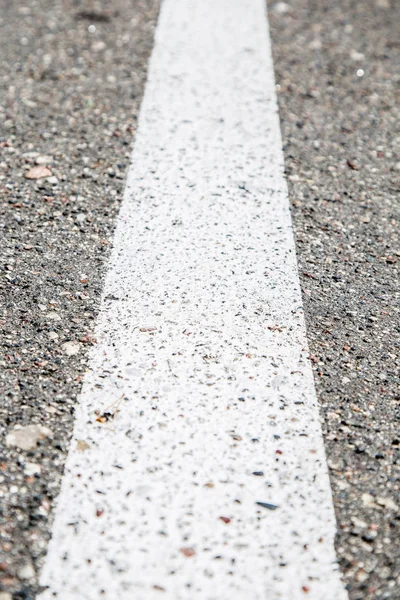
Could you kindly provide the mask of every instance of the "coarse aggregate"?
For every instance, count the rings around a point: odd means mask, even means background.
[[[158,10],[157,0],[78,1],[70,0],[1,0],[0,5],[0,220],[1,231],[0,402],[0,600],[29,600],[35,598],[38,574],[50,534],[52,507],[57,495],[73,423],[73,412],[93,334],[106,264],[130,155]],[[399,151],[400,5],[394,0],[295,0],[268,3],[286,165],[311,355],[321,410],[338,527],[336,548],[351,600],[398,600],[400,596],[400,529],[399,266]],[[26,176],[34,167],[48,167],[43,178],[29,180]],[[14,443],[24,437],[24,450]]]
[[[0,237],[1,301],[0,332],[0,472],[0,584],[1,600],[27,600],[36,597],[38,572],[50,537],[51,509],[58,492],[73,422],[74,405],[86,365],[87,352],[94,342],[93,331],[116,216],[122,196],[152,44],[158,9],[157,0],[115,0],[108,2],[61,0],[15,0],[0,2]],[[29,427],[16,433],[15,426]]]
[[[345,0],[293,0],[289,2],[269,2],[269,15],[286,165],[311,356],[324,425],[326,447],[338,527],[336,548],[351,600],[399,600],[400,594],[400,509],[399,282],[400,246],[399,242],[400,116],[400,44],[399,39],[400,3],[390,0],[367,0],[360,2]]]

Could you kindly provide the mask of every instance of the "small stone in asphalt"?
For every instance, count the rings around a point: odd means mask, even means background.
[[[31,563],[27,563],[21,567],[18,571],[18,577],[23,580],[27,580],[31,579],[36,576],[35,575],[35,571]]]
[[[35,180],[50,177],[52,174],[51,170],[48,167],[39,165],[31,168],[25,174],[25,178]]]
[[[369,542],[373,542],[376,538],[378,534],[378,532],[374,530],[368,530],[362,535],[362,539],[365,541]]]
[[[284,2],[278,2],[274,5],[273,6],[273,11],[279,14],[284,14],[289,12],[291,8],[290,5]]]
[[[79,343],[70,341],[71,342],[65,342],[61,347],[63,351],[66,355],[71,356],[78,354],[80,351],[80,345]]]
[[[24,468],[24,474],[28,476],[32,476],[36,474],[40,474],[41,473],[41,469],[40,465],[34,463],[26,462]]]
[[[46,156],[40,155],[35,158],[35,161],[36,165],[47,165],[53,162],[53,158],[50,156]]]
[[[17,447],[23,450],[30,450],[34,449],[39,441],[53,436],[52,431],[48,428],[41,425],[34,424],[22,427],[16,426],[6,437],[6,445],[9,447]]]

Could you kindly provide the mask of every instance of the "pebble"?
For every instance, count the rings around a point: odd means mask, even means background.
[[[391,498],[383,497],[378,497],[374,498],[371,494],[365,493],[361,495],[364,506],[371,508],[384,508],[395,511],[398,510],[398,506]]]
[[[354,525],[355,526],[361,528],[365,528],[368,526],[366,522],[362,520],[357,517],[353,516],[351,519],[351,520]]]
[[[52,174],[51,170],[48,167],[44,166],[35,166],[37,167],[33,167],[25,173],[25,178],[35,180],[50,177]]]
[[[41,155],[36,157],[35,162],[38,165],[47,165],[53,162],[53,160],[51,156],[50,156]]]
[[[376,503],[380,506],[388,509],[391,510],[397,511],[398,507],[396,503],[390,498],[381,497],[377,497],[376,499]]]
[[[375,500],[373,496],[367,493],[363,493],[365,494],[362,494],[362,502],[364,506],[368,507],[375,508],[376,506]]]
[[[94,42],[91,47],[93,52],[100,52],[104,50],[106,48],[106,44],[102,41],[96,41],[98,42]]]
[[[66,342],[61,345],[61,347],[63,351],[66,355],[71,356],[78,354],[80,351],[80,345],[79,343],[70,341],[71,342]]]
[[[350,58],[354,61],[362,61],[365,59],[365,55],[353,49],[352,49],[350,53]]]
[[[355,451],[357,452],[355,453],[361,454],[366,452],[366,448],[365,445],[361,444],[359,445],[357,445]]]
[[[9,447],[17,447],[23,450],[30,450],[34,449],[39,441],[47,438],[51,438],[53,435],[52,431],[48,428],[41,425],[34,424],[26,426],[16,426],[6,437],[6,445]]]
[[[32,476],[36,474],[40,474],[41,473],[41,469],[40,465],[33,463],[27,462],[29,463],[25,463],[24,470],[24,474],[28,476]]]
[[[47,314],[48,318],[57,321],[61,321],[61,318],[59,314],[53,311],[52,311]]]
[[[322,47],[322,43],[320,39],[318,38],[317,38],[310,42],[309,47],[312,50],[320,50]],[[314,142],[314,146],[317,150],[319,148],[319,144],[318,142]]]
[[[279,14],[284,14],[289,12],[291,8],[290,5],[284,2],[277,2],[273,7],[273,11]]]
[[[362,539],[365,541],[369,542],[373,542],[376,538],[378,534],[378,532],[374,530],[368,530],[362,535]]]
[[[26,563],[26,564],[19,568],[18,572],[17,573],[19,578],[23,580],[27,580],[31,579],[36,576],[35,575],[35,571],[31,563]]]

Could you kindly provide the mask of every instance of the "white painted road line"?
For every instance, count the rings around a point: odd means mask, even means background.
[[[340,579],[334,551],[335,522],[311,368],[307,359],[307,344],[287,194],[264,0],[165,0],[162,7],[124,202],[120,213],[90,369],[85,380],[47,558],[40,582],[48,587],[40,599],[85,600],[147,600],[163,598],[174,600],[283,599],[344,600],[347,596]]]

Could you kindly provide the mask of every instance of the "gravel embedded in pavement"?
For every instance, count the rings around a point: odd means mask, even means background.
[[[399,369],[400,326],[399,277],[400,251],[399,235],[400,209],[398,198],[400,174],[400,50],[399,37],[400,5],[393,0],[366,0],[362,2],[319,0],[292,0],[287,3],[268,3],[285,156],[311,357],[324,424],[326,447],[338,525],[337,551],[351,600],[398,600],[400,596],[400,420]]]
[[[1,230],[0,419],[2,440],[0,446],[0,591],[14,594],[13,599],[32,599],[37,589],[37,573],[46,550],[51,523],[51,509],[58,492],[73,421],[74,406],[90,348],[94,344],[93,331],[116,216],[122,196],[152,44],[158,9],[157,0],[114,0],[110,2],[78,2],[70,0],[15,0],[2,4],[0,15],[0,152]],[[50,429],[49,436],[39,426]]]
[[[34,599],[37,588],[37,574],[49,540],[53,502],[57,495],[73,422],[74,405],[87,364],[105,268],[133,141],[158,9],[157,0],[125,0],[82,2],[78,0],[15,0],[2,6],[0,17],[0,149],[1,231],[0,418],[2,439],[0,453],[0,600]],[[352,600],[400,600],[400,529],[399,272],[399,203],[400,153],[399,149],[400,5],[393,0],[367,0],[357,3],[346,0],[294,0],[268,3],[287,172],[312,361],[324,422],[326,446],[339,529],[336,548]]]

